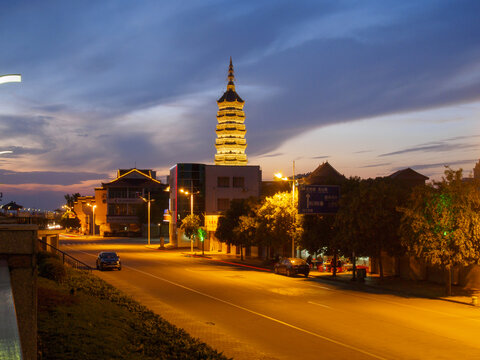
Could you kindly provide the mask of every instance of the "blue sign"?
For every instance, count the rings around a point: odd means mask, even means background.
[[[340,195],[340,191],[339,186],[327,185],[303,185],[299,187],[298,194],[299,197],[298,202],[298,214],[334,214],[338,211]]]

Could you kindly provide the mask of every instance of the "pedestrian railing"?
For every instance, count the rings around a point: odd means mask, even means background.
[[[42,240],[38,239],[39,242],[43,245],[43,249],[47,251],[51,252],[59,256],[62,260],[63,264],[66,264],[76,269],[89,271],[89,272],[93,270],[93,268],[65,252],[60,250],[54,246]]]

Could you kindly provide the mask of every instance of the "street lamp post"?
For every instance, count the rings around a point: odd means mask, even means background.
[[[97,206],[98,205],[93,205],[89,203],[89,204],[86,205],[92,208],[92,236],[95,236],[95,209]]]
[[[286,181],[292,181],[292,207],[295,208],[295,161],[293,161],[293,175],[292,180],[290,180],[286,177],[284,177],[281,173],[277,173],[273,175],[279,180]],[[295,237],[293,233],[292,236],[292,257],[295,257]],[[295,216],[293,219],[293,225],[295,225]]]
[[[188,196],[189,194],[190,196],[190,215],[193,216],[194,203],[193,184],[192,182],[191,186],[191,190],[190,192],[183,189],[179,189],[180,192],[183,193]],[[191,251],[193,254],[193,239],[189,239],[191,240]]]
[[[148,225],[147,223],[148,228],[147,232],[148,236],[148,245],[150,245],[151,232],[150,225],[151,204],[151,202],[155,200],[150,198],[150,192],[148,192],[148,198],[145,198],[141,196],[140,197],[143,201],[147,202],[147,219]]]

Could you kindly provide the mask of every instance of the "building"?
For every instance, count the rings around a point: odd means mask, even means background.
[[[244,123],[245,119],[245,114],[243,109],[245,102],[237,93],[235,89],[234,78],[234,72],[231,57],[230,60],[228,79],[227,90],[217,102],[218,107],[216,132],[217,138],[215,144],[216,149],[215,162],[216,165],[247,165],[247,156],[245,152],[247,145],[245,137],[246,132],[246,128]]]
[[[146,206],[145,201],[141,198],[155,197],[166,189],[166,185],[156,179],[156,172],[149,169],[143,170],[135,169],[119,169],[115,179],[107,183],[102,183],[101,187],[95,188],[95,195],[91,196],[79,197],[74,205],[74,210],[80,219],[83,233],[92,235],[97,234],[103,236],[140,236],[142,233],[142,220],[141,216],[142,209]],[[95,227],[91,226],[94,222]]]
[[[215,142],[216,153],[214,159],[215,165],[184,163],[174,165],[170,170],[169,180],[170,190],[170,205],[171,219],[169,227],[170,242],[173,246],[182,247],[191,245],[190,240],[185,237],[179,228],[181,224],[182,219],[191,213],[201,216],[204,220],[208,236],[203,245],[209,250],[222,250],[222,245],[214,236],[220,214],[228,209],[232,200],[260,196],[262,179],[260,167],[247,165],[247,156],[245,152],[247,145],[245,138],[246,133],[244,107],[245,102],[236,92],[234,82],[234,73],[232,61],[230,57],[227,90],[217,102],[218,107],[216,132],[217,138]]]
[[[215,239],[214,234],[220,214],[228,209],[232,200],[237,199],[246,199],[253,196],[259,197],[261,188],[261,171],[259,166],[234,166],[182,163],[174,165],[170,170],[169,182],[170,188],[170,209],[171,213],[170,232],[170,243],[175,246],[180,247],[190,246],[190,240],[185,237],[179,229],[182,219],[192,212],[203,217],[208,236],[204,245],[207,250],[222,250],[222,244]]]

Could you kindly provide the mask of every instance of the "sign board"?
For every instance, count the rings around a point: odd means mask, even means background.
[[[299,187],[298,194],[298,214],[335,214],[338,210],[340,195],[340,191],[339,186],[327,185],[303,185]]]
[[[212,232],[216,231],[218,225],[218,221],[219,215],[205,215],[205,226],[207,231],[212,231]]]

